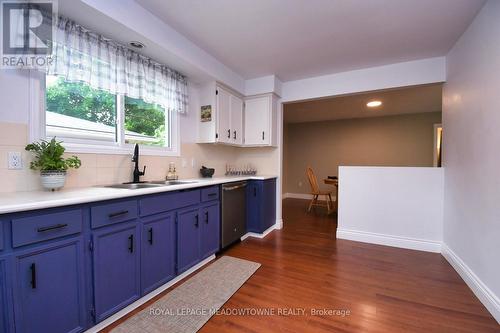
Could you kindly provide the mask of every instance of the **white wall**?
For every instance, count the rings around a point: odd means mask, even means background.
[[[443,123],[444,127],[443,160],[445,168],[444,235],[444,254],[456,268],[465,280],[494,316],[500,323],[500,148],[500,119],[499,102],[500,80],[500,1],[491,0],[487,3],[447,56],[447,82],[444,87]]]
[[[339,167],[339,204],[337,238],[345,239],[426,251],[440,252],[442,237],[443,199],[443,172],[442,168],[414,167]]]
[[[29,106],[29,72],[26,70],[8,70],[2,69],[0,72],[0,94],[1,98],[0,117],[0,122],[19,123],[28,124]]]
[[[438,57],[436,58],[431,58],[362,69],[292,81],[283,82],[282,87],[282,95],[283,102],[295,101],[370,91],[416,85],[445,82],[445,57]]]

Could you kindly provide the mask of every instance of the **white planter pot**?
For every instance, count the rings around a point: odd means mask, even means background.
[[[46,189],[51,190],[53,191],[61,188],[65,185],[66,175],[66,171],[41,171],[40,175],[42,186]]]

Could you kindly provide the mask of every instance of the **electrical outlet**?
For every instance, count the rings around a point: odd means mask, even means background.
[[[191,161],[191,167],[194,168],[195,168],[196,164],[196,162],[195,158],[192,158]]]
[[[298,183],[299,188],[300,186],[301,188],[303,184],[300,180]]]
[[[181,162],[182,167],[185,168],[187,167],[187,161],[184,157]]]
[[[17,170],[19,170],[23,168],[22,157],[20,152],[9,152],[8,155],[8,169]]]

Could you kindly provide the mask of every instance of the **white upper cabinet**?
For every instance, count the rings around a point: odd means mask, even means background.
[[[219,143],[244,147],[247,146],[277,146],[277,97],[273,94],[264,94],[245,98],[228,88],[215,82],[206,85],[200,89],[200,109],[198,113],[199,124],[198,129],[198,143]]]
[[[244,134],[243,131],[243,107],[244,105],[242,96],[230,90],[230,89],[215,82],[203,86],[200,90],[200,109],[198,113],[198,119],[199,123],[198,130],[198,143],[220,143],[232,145],[243,145]]]
[[[216,93],[216,109],[211,111],[214,112],[215,110],[217,121],[217,125],[216,142],[227,143],[232,143],[231,118],[232,96],[228,90],[218,87],[217,86]]]
[[[277,125],[277,100],[274,94],[267,94],[263,95],[249,97],[245,98],[244,127],[245,136],[244,143],[247,146],[275,146],[277,143],[277,135],[276,131]]]
[[[231,143],[237,145],[242,145],[244,137],[243,128],[243,100],[235,95],[230,95],[230,113]]]

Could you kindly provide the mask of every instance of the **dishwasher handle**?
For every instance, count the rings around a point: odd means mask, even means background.
[[[244,183],[244,184],[228,187],[223,186],[223,190],[225,191],[229,191],[236,190],[241,188],[245,188],[247,185],[247,183]]]

